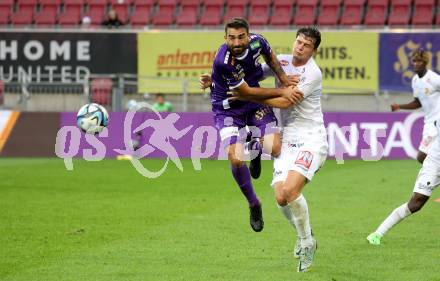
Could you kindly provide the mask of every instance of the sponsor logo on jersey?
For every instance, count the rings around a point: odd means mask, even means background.
[[[250,44],[250,49],[252,50],[256,50],[254,49],[260,48],[260,43],[259,41],[255,41],[251,43]]]
[[[307,170],[309,169],[312,163],[313,159],[313,154],[309,151],[300,151],[295,162],[295,164]]]
[[[303,144],[305,143],[296,143],[288,142],[288,144],[287,144],[289,148],[299,148],[305,145]]]

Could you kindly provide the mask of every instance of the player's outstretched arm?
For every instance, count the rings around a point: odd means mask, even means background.
[[[278,108],[286,108],[290,107],[299,103],[303,100],[304,96],[302,91],[295,87],[286,87],[288,88],[275,89],[255,88],[262,90],[266,93],[271,90],[281,90],[284,94],[281,96],[277,96],[261,98],[262,95],[244,95],[237,90],[232,92],[235,99],[245,100],[259,103],[267,105]]]
[[[233,92],[236,97],[241,100],[255,101],[278,97],[283,97],[287,99],[292,102],[296,102],[294,97],[295,93],[294,87],[278,88],[269,88],[251,87],[244,81],[238,87],[233,89]]]
[[[415,98],[412,102],[405,104],[398,104],[394,103],[390,105],[391,109],[392,112],[397,111],[401,109],[413,110],[416,109],[420,108],[422,106],[418,98]]]

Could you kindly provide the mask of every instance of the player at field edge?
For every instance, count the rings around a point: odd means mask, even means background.
[[[440,184],[440,139],[436,138],[433,142],[430,148],[417,177],[413,190],[413,193],[409,201],[394,209],[391,213],[380,225],[376,230],[367,237],[368,242],[373,245],[380,245],[383,237],[391,228],[407,217],[421,210],[432,194],[432,193]],[[438,112],[433,124],[438,134],[440,127],[440,117]]]
[[[430,146],[438,135],[435,126],[433,125],[435,116],[440,109],[440,75],[427,68],[429,61],[429,57],[427,52],[420,48],[415,50],[411,54],[411,61],[415,75],[413,76],[411,84],[413,92],[414,99],[412,102],[404,104],[391,103],[391,109],[393,112],[402,109],[412,110],[420,108],[425,112],[424,124],[421,142],[419,146],[419,151],[416,159],[422,164],[426,157]]]
[[[237,184],[248,201],[250,210],[250,224],[253,230],[257,232],[261,231],[264,226],[261,204],[253,188],[251,177],[258,178],[261,172],[260,157],[262,149],[274,156],[279,156],[281,142],[274,113],[270,107],[247,101],[230,101],[228,93],[233,90],[246,95],[261,99],[271,97],[282,97],[294,101],[297,97],[293,89],[294,79],[289,79],[282,69],[272,49],[266,39],[262,35],[249,33],[249,26],[246,20],[239,18],[234,18],[225,23],[225,43],[221,45],[217,51],[213,64],[212,73],[212,82],[210,86],[212,109],[216,127],[219,131],[223,146],[227,152],[232,174]],[[260,88],[259,83],[263,76],[262,65],[258,62],[261,55],[285,87],[280,89],[269,88]],[[251,154],[251,163],[249,169],[244,160],[245,141],[247,137],[246,126],[250,126],[253,136],[261,137],[248,144],[250,151],[256,152],[255,156]],[[202,76],[202,82],[207,76]]]

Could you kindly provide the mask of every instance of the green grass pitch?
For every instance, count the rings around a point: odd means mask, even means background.
[[[67,172],[61,159],[1,159],[0,165],[0,280],[46,281],[77,280],[296,280],[409,280],[440,280],[440,204],[433,201],[440,195],[437,190],[422,211],[393,228],[378,247],[368,245],[365,238],[391,211],[409,198],[420,166],[415,160],[367,162],[361,161],[347,161],[341,166],[330,159],[304,192],[310,207],[312,226],[319,246],[312,271],[305,274],[295,273],[297,262],[291,255],[295,240],[294,232],[278,211],[270,186],[272,161],[264,161],[262,177],[253,183],[263,203],[265,230],[255,234],[249,226],[247,203],[234,183],[226,161],[202,161],[202,171],[194,171],[191,161],[183,161],[185,171],[181,172],[171,163],[165,173],[157,179],[147,179],[138,174],[128,161],[107,160],[99,162],[73,161],[75,170]],[[150,169],[162,167],[162,160],[149,160],[142,163]]]

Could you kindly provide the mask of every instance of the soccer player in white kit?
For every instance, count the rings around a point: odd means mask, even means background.
[[[296,230],[299,238],[293,254],[299,258],[298,272],[304,272],[309,270],[312,264],[317,245],[316,241],[312,235],[307,201],[302,193],[305,184],[310,181],[326,160],[328,148],[327,137],[321,107],[322,83],[322,74],[320,69],[313,58],[321,40],[320,32],[315,27],[305,27],[298,30],[296,39],[293,44],[293,53],[289,55],[277,55],[285,74],[299,76],[299,82],[296,88],[298,93],[302,95],[301,99],[294,103],[282,97],[265,99],[263,103],[280,109],[279,121],[281,130],[282,142],[281,155],[274,160],[274,171],[272,185],[275,190],[275,196],[279,209],[289,222]],[[266,76],[270,75],[270,68],[263,65]],[[241,99],[249,99],[248,97],[237,95]],[[277,80],[277,87],[282,86]]]
[[[420,108],[421,107],[425,114],[424,121],[423,136],[419,148],[419,152],[416,159],[422,164],[426,156],[429,148],[437,136],[437,131],[434,125],[434,119],[440,108],[440,75],[426,68],[429,61],[428,53],[422,49],[417,49],[411,53],[411,60],[415,74],[412,79],[412,86],[414,99],[412,102],[405,104],[397,104],[395,103],[391,105],[391,110],[396,111],[400,109],[407,109],[411,110]]]
[[[437,188],[440,184],[440,139],[436,138],[433,142],[423,163],[423,165],[417,177],[414,187],[411,199],[395,209],[382,223],[376,230],[367,237],[368,242],[373,245],[381,245],[381,238],[395,225],[410,215],[420,210],[425,204],[432,194],[433,190]],[[440,129],[440,118],[435,118],[438,119],[432,123],[438,134]],[[436,116],[439,117],[440,113]]]

